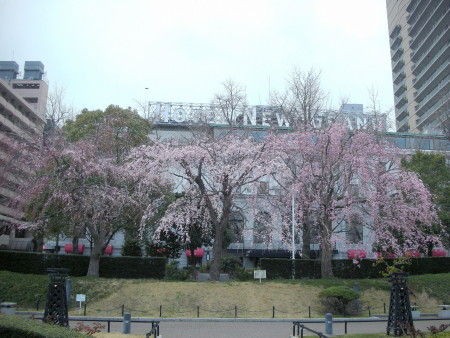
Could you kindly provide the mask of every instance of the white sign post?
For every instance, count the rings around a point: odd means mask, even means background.
[[[86,295],[84,294],[76,294],[76,301],[79,302],[79,307],[81,310],[82,306],[82,302],[85,302],[86,300]]]
[[[261,283],[261,279],[265,279],[267,278],[266,275],[266,270],[254,270],[254,279],[259,279],[260,284]]]

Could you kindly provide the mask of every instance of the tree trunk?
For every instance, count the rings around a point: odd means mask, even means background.
[[[78,250],[78,246],[79,238],[76,236],[74,236],[72,240],[72,242],[73,254],[77,254],[79,253]]]
[[[99,268],[100,258],[103,246],[101,244],[95,243],[94,244],[91,253],[90,257],[88,270],[87,272],[87,276],[92,276],[99,277]]]
[[[322,224],[321,235],[321,277],[324,278],[333,277],[332,264],[332,250],[331,235],[331,231],[332,227],[331,220],[327,220]]]
[[[222,262],[223,250],[224,230],[222,222],[220,222],[216,227],[213,248],[213,255],[214,255],[210,270],[210,279],[214,281],[219,281],[221,264]]]

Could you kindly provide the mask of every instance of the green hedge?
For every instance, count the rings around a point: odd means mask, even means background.
[[[161,279],[165,277],[165,270],[167,259],[162,257],[131,257],[122,256],[118,257],[102,257],[100,261],[100,277],[115,278],[152,278]]]
[[[352,260],[332,260],[334,277],[342,278],[377,278],[382,277],[382,274],[386,267],[385,264],[376,264],[376,260],[362,259],[359,265],[353,264]],[[406,266],[405,271],[412,275],[443,273],[450,273],[450,257],[433,257],[431,258],[413,258],[410,265]],[[261,258],[261,269],[267,270],[267,278],[272,279],[282,278],[289,279],[292,275],[292,260],[288,259],[279,259]],[[295,274],[296,278],[320,278],[321,275],[320,270],[321,265],[319,260],[308,260],[294,259],[295,269]],[[392,260],[386,260],[387,264],[392,264]]]
[[[33,274],[47,274],[47,268],[53,267],[62,268],[60,267],[68,268],[70,276],[85,276],[88,270],[89,260],[89,256],[73,255],[62,255],[42,253],[35,253],[15,251],[0,251],[0,269],[15,272]],[[119,278],[153,278],[160,279],[164,278],[165,274],[166,259],[158,257],[148,257],[144,258],[138,257],[121,257],[101,257],[100,262],[100,277]]]
[[[58,338],[62,337],[73,338],[80,338],[89,337],[89,336],[79,333],[70,329],[55,325],[45,324],[41,321],[28,319],[22,317],[11,315],[4,315],[0,314],[0,337],[17,338],[29,337],[32,338]]]

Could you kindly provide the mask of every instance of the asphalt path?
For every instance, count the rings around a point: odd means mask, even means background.
[[[232,337],[253,338],[287,338],[292,337],[292,321],[230,321],[215,321],[214,319],[201,321],[179,320],[173,320],[165,321],[163,318],[160,323],[160,335],[164,338],[228,338]],[[347,334],[360,333],[382,333],[386,331],[386,322],[347,322]],[[444,323],[449,324],[450,320],[446,320],[420,321],[415,321],[415,328],[426,332],[428,327],[432,325],[437,326]],[[151,329],[151,324],[147,323],[139,323],[133,322],[131,325],[131,333],[145,335]],[[343,322],[333,322],[333,335],[343,335],[345,332],[345,327]],[[304,323],[308,328],[325,333],[325,327],[323,323]],[[122,332],[122,323],[111,323],[111,332]],[[75,324],[75,322],[71,322],[71,326]],[[312,335],[305,332],[305,335]]]

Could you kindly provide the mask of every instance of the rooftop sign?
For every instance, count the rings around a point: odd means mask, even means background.
[[[225,125],[258,126],[267,127],[286,128],[290,127],[289,119],[280,107],[258,105],[252,106],[240,106],[232,111],[208,104],[179,103],[167,102],[150,102],[148,107],[150,117],[154,123],[160,124],[177,125],[181,124],[188,125],[192,125],[205,123],[212,125]],[[374,124],[374,115],[362,113],[362,104],[360,112],[350,112],[345,110],[339,111],[322,111],[315,117],[313,122],[314,126],[318,127],[332,120],[340,119],[347,123],[351,129],[357,129],[366,127]],[[385,115],[381,115],[383,122],[383,130],[385,130]]]

